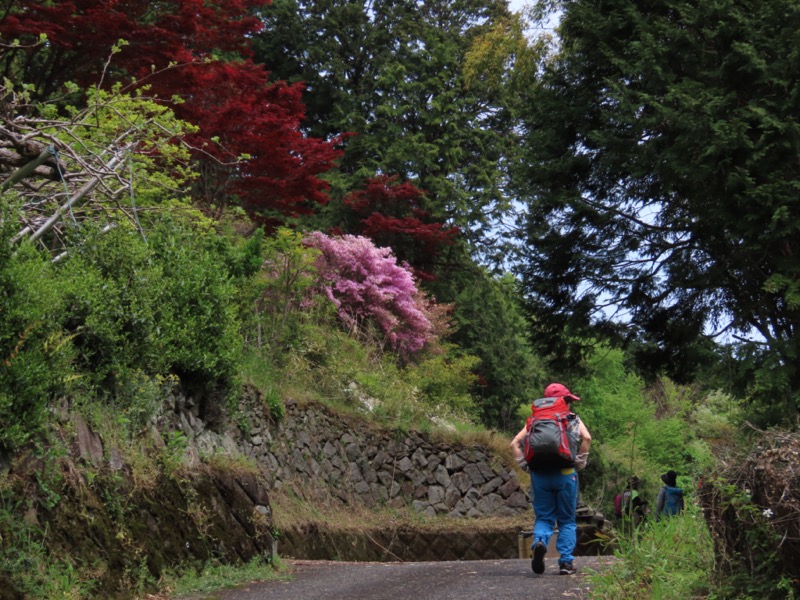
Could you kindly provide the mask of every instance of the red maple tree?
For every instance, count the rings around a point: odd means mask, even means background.
[[[351,192],[345,197],[344,203],[359,219],[349,232],[371,238],[377,246],[390,246],[398,257],[413,266],[416,276],[424,280],[434,279],[436,260],[444,247],[454,242],[460,230],[457,226],[449,227],[434,218],[420,205],[425,193],[410,182],[398,182],[397,177],[381,175],[367,180],[365,188]]]
[[[234,197],[253,214],[269,224],[279,221],[282,216],[307,213],[315,203],[327,202],[327,184],[318,177],[333,166],[338,154],[337,141],[304,137],[300,128],[304,115],[301,85],[269,81],[269,73],[250,59],[249,38],[262,27],[253,10],[269,4],[270,0],[177,0],[157,2],[146,0],[77,0],[58,2],[15,0],[4,3],[5,11],[0,17],[0,38],[21,41],[19,46],[0,49],[0,68],[5,76],[33,84],[40,97],[52,97],[69,80],[84,86],[134,82],[133,86],[149,85],[149,93],[171,104],[177,116],[200,128],[188,141],[196,148],[195,157],[202,177],[193,191],[194,198],[208,206],[221,206]],[[47,34],[48,44],[36,43],[41,33]],[[112,55],[112,48],[121,40],[126,42]]]

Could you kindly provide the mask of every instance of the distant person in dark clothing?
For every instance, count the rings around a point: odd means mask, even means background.
[[[623,495],[623,514],[632,520],[635,525],[639,525],[645,518],[647,505],[647,501],[642,499],[639,490],[642,481],[635,475],[628,480],[628,488]]]
[[[661,516],[671,516],[680,513],[684,508],[684,500],[682,488],[678,487],[676,481],[677,475],[674,470],[670,470],[661,476],[664,485],[659,492],[657,497],[656,516],[656,521],[660,520]]]

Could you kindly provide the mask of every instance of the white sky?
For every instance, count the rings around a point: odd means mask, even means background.
[[[528,6],[531,6],[535,4],[536,0],[509,0],[509,9],[513,12],[520,12]],[[540,34],[543,27],[552,33],[554,27],[557,25],[560,18],[560,11],[557,11],[549,20],[548,24],[542,26],[538,26],[534,29]]]

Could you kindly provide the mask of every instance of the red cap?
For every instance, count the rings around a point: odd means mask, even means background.
[[[579,400],[581,398],[571,393],[567,387],[560,383],[551,383],[544,389],[544,396],[548,398],[553,398],[564,397],[573,400]]]

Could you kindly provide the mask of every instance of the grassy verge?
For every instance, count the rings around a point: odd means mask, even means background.
[[[236,587],[252,582],[281,580],[289,578],[282,564],[279,560],[272,564],[268,564],[261,558],[256,558],[246,564],[237,566],[208,563],[200,570],[191,569],[181,573],[170,572],[163,577],[160,583],[161,594],[155,596],[149,595],[148,600],[184,599],[185,600],[201,598],[206,594]]]
[[[714,564],[713,543],[699,507],[687,502],[687,509],[683,514],[656,522],[652,521],[646,522],[631,534],[622,535],[616,540],[617,548],[615,555],[618,559],[602,570],[589,576],[592,588],[590,597],[594,600],[665,600],[677,598],[688,599],[708,598],[711,592],[709,588]]]

